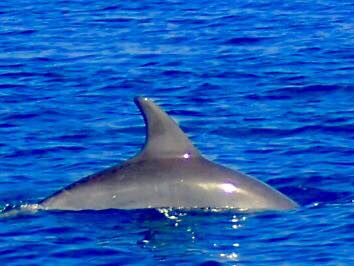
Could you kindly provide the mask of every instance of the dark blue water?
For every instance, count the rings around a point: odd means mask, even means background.
[[[0,265],[307,265],[354,265],[354,233],[354,148],[354,5],[352,1],[148,1],[40,1],[21,0],[0,2],[0,207],[37,202],[62,187],[87,175],[132,157],[144,142],[143,121],[131,99],[136,95],[150,96],[178,121],[196,145],[208,158],[261,179],[289,196],[303,206],[299,210],[281,213],[239,213],[232,211],[139,210],[133,211],[40,212],[0,220]]]

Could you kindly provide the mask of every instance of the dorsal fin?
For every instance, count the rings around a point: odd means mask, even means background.
[[[200,156],[198,151],[177,124],[160,108],[152,101],[150,99],[143,97],[136,97],[134,100],[141,112],[144,118],[146,130],[146,137],[145,144],[139,155],[140,158],[144,157],[159,158],[191,158]]]

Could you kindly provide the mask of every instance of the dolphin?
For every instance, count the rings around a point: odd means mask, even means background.
[[[70,185],[39,202],[39,209],[56,210],[85,210],[162,208],[166,207],[179,208],[232,208],[244,210],[289,210],[298,207],[296,203],[283,194],[266,184],[254,178],[242,173],[217,164],[203,157],[181,129],[171,118],[150,99],[143,97],[137,97],[133,99],[144,117],[146,132],[146,139],[143,148],[137,155],[120,165],[116,165],[82,179]]]

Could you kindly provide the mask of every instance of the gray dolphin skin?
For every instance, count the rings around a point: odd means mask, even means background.
[[[107,169],[82,179],[55,193],[38,204],[41,209],[56,210],[84,210],[160,208],[166,207],[181,208],[233,208],[245,210],[290,210],[299,206],[283,194],[264,183],[249,176],[214,163],[203,157],[176,123],[161,109],[148,98],[136,97],[135,101],[145,120],[147,137],[143,149],[134,157],[121,164]]]

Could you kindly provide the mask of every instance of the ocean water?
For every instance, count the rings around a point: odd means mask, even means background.
[[[216,162],[254,176],[278,189],[299,203],[301,207],[296,211],[252,213],[214,210],[119,210],[68,212],[44,211],[0,219],[0,265],[350,265],[354,265],[354,148],[354,3],[348,0],[340,1],[264,1],[66,1],[20,0],[0,2],[0,208],[38,202],[55,191],[87,175],[125,160],[135,154],[145,141],[143,120],[133,102],[133,96],[149,96],[175,118],[203,154]]]

